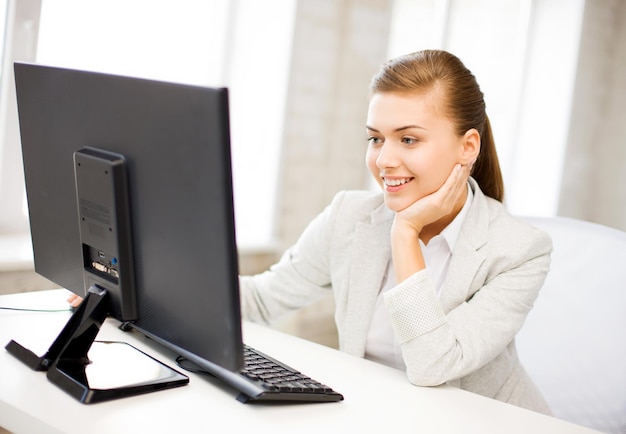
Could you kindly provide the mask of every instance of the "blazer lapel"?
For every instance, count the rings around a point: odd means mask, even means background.
[[[453,252],[446,279],[442,287],[441,301],[443,309],[447,313],[465,301],[478,289],[473,287],[473,282],[480,267],[486,258],[480,249],[486,244],[487,239],[489,216],[486,199],[474,180],[470,178],[470,185],[474,192],[474,197],[469,211],[458,238]]]
[[[372,315],[388,266],[391,254],[389,235],[393,216],[383,204],[369,215],[367,219],[358,223],[354,232],[351,251],[349,289],[345,324],[349,331],[347,335],[351,338],[345,343],[344,350],[351,354],[362,356],[365,350],[365,343]]]

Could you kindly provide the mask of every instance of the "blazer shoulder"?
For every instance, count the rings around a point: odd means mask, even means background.
[[[381,192],[364,190],[343,190],[336,194],[331,204],[334,213],[351,220],[361,220],[371,218],[373,219],[389,217],[390,212],[384,205],[384,199]]]
[[[380,191],[366,190],[342,190],[337,193],[333,199],[333,203],[341,203],[345,206],[349,206],[362,208],[362,207],[374,209],[384,203],[383,195]]]
[[[499,244],[505,245],[509,248],[516,247],[522,250],[530,249],[540,253],[546,253],[552,251],[552,239],[548,233],[533,226],[519,217],[511,214],[502,203],[490,198],[486,198],[490,210],[489,235],[490,241]]]

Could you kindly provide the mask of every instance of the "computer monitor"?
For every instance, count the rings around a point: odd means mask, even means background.
[[[235,372],[243,366],[243,354],[230,154],[228,89],[187,85],[26,63],[15,63],[14,70],[30,223],[36,272],[85,299],[47,354],[40,357],[13,341],[6,348],[34,369],[47,370],[49,378],[83,402],[91,402],[187,384],[188,378],[177,371],[167,371],[147,387],[143,378],[138,386],[96,389],[86,377],[93,346],[100,324],[108,314],[202,367],[216,365]],[[65,371],[61,359],[72,361]]]

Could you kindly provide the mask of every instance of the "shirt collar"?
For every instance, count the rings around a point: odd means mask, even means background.
[[[451,253],[454,249],[455,245],[461,230],[463,223],[468,212],[473,199],[473,192],[468,182],[467,186],[468,194],[464,206],[451,223],[440,233],[443,237],[448,245]]]

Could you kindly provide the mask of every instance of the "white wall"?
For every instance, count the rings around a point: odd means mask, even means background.
[[[559,207],[559,214],[583,219],[626,230],[626,122],[626,2],[619,0],[587,0],[581,36],[581,44],[567,142]]]
[[[326,206],[340,189],[361,189],[367,187],[369,179],[365,164],[366,138],[365,129],[370,79],[386,59],[392,2],[387,0],[352,1],[348,0],[298,0],[292,48],[279,180],[277,188],[277,215],[274,233],[282,249],[294,242],[308,222]]]
[[[533,1],[528,28],[528,37],[521,86],[517,123],[511,141],[511,150],[504,165],[507,191],[507,205],[514,214],[542,216],[557,215],[563,164],[570,123],[570,113],[577,69],[584,0],[543,0]]]

